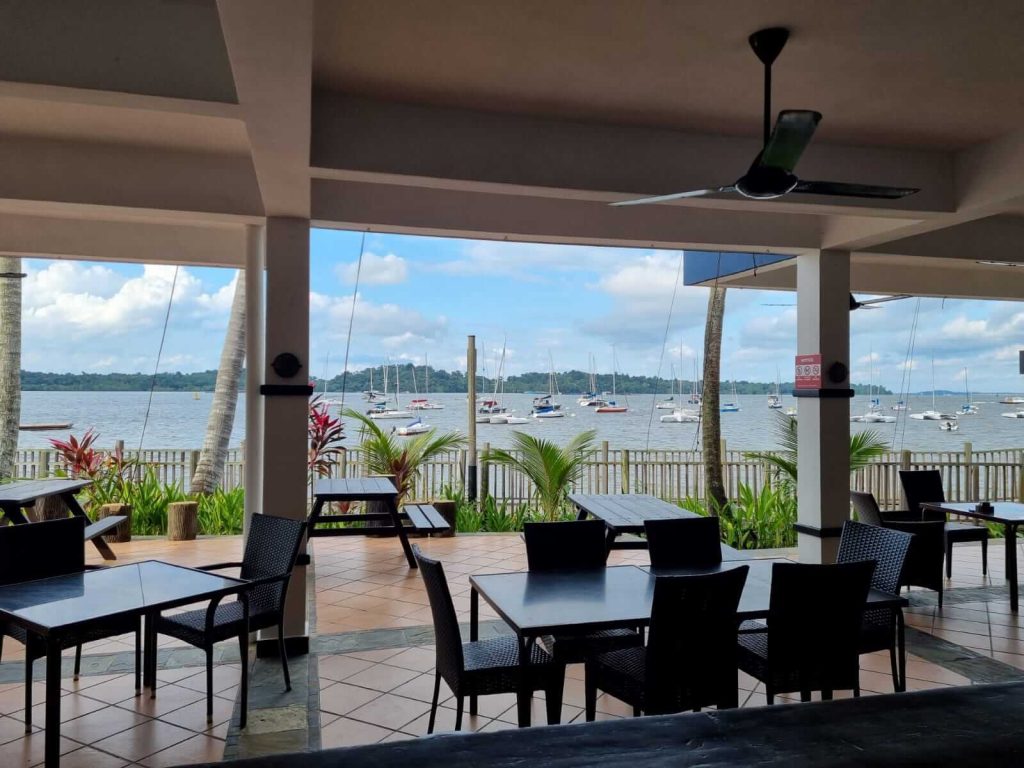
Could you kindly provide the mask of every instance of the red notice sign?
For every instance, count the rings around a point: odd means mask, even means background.
[[[822,358],[820,354],[809,354],[807,355],[796,355],[795,360],[795,389],[820,389],[822,385]]]

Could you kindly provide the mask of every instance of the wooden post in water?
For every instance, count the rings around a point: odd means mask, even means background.
[[[467,445],[466,496],[469,501],[475,501],[477,497],[477,440],[476,417],[476,358],[475,335],[469,335],[467,341],[467,402],[468,424],[467,432],[468,438]]]

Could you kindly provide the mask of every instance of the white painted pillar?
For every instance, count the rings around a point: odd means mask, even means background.
[[[266,385],[307,385],[309,381],[309,296],[310,276],[309,249],[310,233],[308,219],[272,217],[266,220],[265,247],[266,285],[265,341],[263,379]],[[304,520],[307,516],[308,396],[268,395],[263,396],[262,513]],[[288,588],[284,627],[290,649],[297,653],[308,649],[306,566],[297,565]],[[272,367],[275,357],[289,352],[298,358],[302,366],[297,375],[287,379],[279,376]]]
[[[264,357],[264,227],[246,226],[246,262],[245,266],[246,298],[246,394],[245,417],[246,421],[245,464],[245,534],[252,515],[260,513],[262,496],[263,423],[263,402],[258,390],[263,381]]]
[[[847,251],[822,250],[797,257],[798,354],[822,354],[822,388],[817,397],[803,397],[798,400],[798,541],[800,562],[833,563],[838,547],[840,527],[849,516],[849,437],[850,433],[849,328],[850,257]]]

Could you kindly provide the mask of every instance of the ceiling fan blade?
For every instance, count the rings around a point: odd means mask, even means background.
[[[887,296],[865,300],[857,302],[862,306],[864,306],[911,298],[911,296],[906,294]]]
[[[797,193],[882,199],[899,199],[916,193],[921,190],[914,188],[906,188],[824,181],[800,181],[791,192]]]
[[[787,110],[780,112],[772,132],[758,159],[756,166],[781,169],[791,173],[811,140],[822,117],[821,113],[808,110]]]
[[[732,185],[721,187],[697,190],[632,200],[622,201],[610,203],[610,206],[615,207],[652,204],[667,202],[680,199],[701,197],[714,194],[733,192],[736,188]]]

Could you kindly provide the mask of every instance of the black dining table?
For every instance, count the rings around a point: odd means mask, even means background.
[[[245,594],[248,582],[186,567],[151,560],[137,563],[0,586],[0,622],[16,625],[38,636],[46,647],[45,768],[58,768],[60,759],[61,657],[64,642],[92,626],[101,625],[115,618],[146,617],[146,647],[143,678],[146,685],[155,686],[156,666],[155,618],[161,611],[193,603],[237,595],[243,600],[247,621],[248,609]],[[242,698],[245,699],[248,675],[242,672]]]
[[[684,519],[700,517],[695,513],[648,494],[570,494],[568,498],[578,510],[577,519],[582,520],[592,517],[603,521],[607,529],[607,538],[609,549],[647,549],[646,539],[619,541],[618,536],[625,534],[639,536],[645,533],[645,520]],[[748,555],[726,544],[722,544],[723,560],[738,560],[749,559]]]
[[[659,570],[628,565],[589,570],[558,572],[521,572],[471,575],[470,640],[478,640],[479,598],[483,598],[516,634],[519,645],[519,663],[523,666],[530,664],[530,647],[538,637],[551,634],[579,635],[610,629],[643,627],[649,625],[655,580],[658,575],[702,575],[743,566],[750,568],[737,612],[739,621],[768,618],[773,564],[787,560],[728,561],[710,568]],[[903,597],[871,589],[867,601],[867,609],[889,608],[896,612],[900,679],[905,675],[905,632],[902,608],[909,603]],[[519,727],[530,726],[530,693],[525,688],[517,693]]]
[[[1009,583],[1011,612],[1018,613],[1017,533],[1018,526],[1024,525],[1024,504],[1015,502],[991,502],[991,511],[980,511],[976,508],[980,502],[922,502],[920,506],[925,509],[972,518],[983,521],[1001,524],[1004,528],[1005,558],[1006,577]]]

